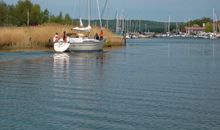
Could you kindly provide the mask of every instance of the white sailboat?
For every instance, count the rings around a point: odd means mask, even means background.
[[[54,50],[57,52],[63,52],[67,50],[68,50],[68,49],[70,45],[69,41],[68,43],[69,39],[66,37],[62,37],[64,38],[59,39],[58,34],[57,32],[53,39],[54,45]]]
[[[80,17],[80,27],[76,27],[72,29],[77,32],[77,37],[70,37],[68,41],[69,45],[67,49],[65,51],[67,50],[72,51],[99,51],[103,50],[104,44],[104,40],[102,39],[89,38],[88,36],[83,35],[83,33],[90,33],[91,29],[92,29],[90,21],[90,9],[91,4],[90,1],[92,0],[87,0],[88,4],[88,26],[86,27],[84,27],[82,21]],[[99,12],[100,24],[102,30],[101,16],[100,15],[99,5],[99,1],[97,0],[98,14]],[[57,48],[56,50],[54,45],[54,48],[57,52],[58,49]],[[66,45],[62,45],[66,47],[68,46]],[[55,45],[57,43],[53,44]]]
[[[64,51],[68,50],[69,46],[70,48],[70,43],[66,42],[59,41],[59,42],[54,43],[54,50],[57,52],[66,52]]]

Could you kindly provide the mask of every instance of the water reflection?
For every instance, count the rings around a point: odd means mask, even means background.
[[[167,46],[167,54],[168,58],[179,55],[182,56],[210,56],[214,58],[217,56],[215,55],[219,55],[218,51],[216,50],[220,50],[220,45],[215,43],[212,43],[211,45],[207,43],[208,44],[172,44],[168,43]]]
[[[215,56],[215,44],[212,44],[212,52],[214,58]]]
[[[53,65],[54,77],[55,79],[60,78],[62,77],[60,77],[61,75],[64,79],[68,79],[69,77],[69,57],[70,57],[68,53],[62,53],[60,54],[56,53],[56,55],[55,53],[53,57],[54,59]]]
[[[83,52],[77,53],[70,53],[71,57],[71,62],[74,64],[71,67],[75,77],[81,80],[88,81],[94,80],[94,78],[98,78],[102,80],[104,71],[103,72],[104,63],[106,59],[104,53],[105,52],[88,52],[90,53]]]
[[[53,65],[54,78],[58,80],[61,79],[69,80],[75,78],[76,78],[79,80],[92,80],[90,79],[96,75],[100,77],[98,78],[102,78],[103,76],[103,66],[105,61],[104,60],[104,52],[91,52],[87,53],[85,52],[81,53],[77,52],[78,53],[71,52],[73,53],[57,53],[53,55],[54,60]]]

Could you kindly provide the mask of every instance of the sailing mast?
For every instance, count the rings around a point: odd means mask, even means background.
[[[168,35],[170,35],[170,28],[171,16],[169,16],[168,25]]]
[[[141,32],[141,20],[139,20],[139,32]]]
[[[119,19],[118,21],[119,17],[118,19],[119,15],[118,17],[118,11],[116,11],[116,33],[120,32],[119,31],[119,26],[118,28],[119,24]]]
[[[100,26],[102,30],[102,26],[101,15],[99,5],[99,0],[97,0],[97,6],[99,18]]]
[[[91,0],[87,0],[88,8],[88,27],[92,26],[91,25],[90,20],[91,22]]]
[[[216,19],[215,8],[213,8],[213,32],[215,35],[216,31]]]

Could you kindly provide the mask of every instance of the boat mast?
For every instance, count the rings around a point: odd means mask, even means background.
[[[139,20],[139,32],[141,32],[141,20]]]
[[[171,16],[169,16],[168,25],[168,34],[170,34],[170,28]]]
[[[117,12],[116,10],[115,21],[115,33],[117,33]]]
[[[88,26],[91,26],[90,20],[91,18],[91,0],[87,0],[88,8]]]
[[[101,17],[102,18],[103,18],[105,11],[107,7],[108,0],[106,0],[104,6],[102,10]]]
[[[109,19],[107,19],[106,22],[106,28],[109,29]]]
[[[99,18],[100,24],[101,29],[102,29],[102,25],[101,16],[99,5],[99,0],[97,0],[97,6]]]
[[[215,15],[216,17],[215,12],[215,8],[213,8],[213,33],[216,33],[216,28],[215,24],[216,20]]]
[[[215,9],[213,7],[213,27],[212,25],[213,29],[213,34],[215,30],[214,24],[215,20],[214,19],[214,13]]]

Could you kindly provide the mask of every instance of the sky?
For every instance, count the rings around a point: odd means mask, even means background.
[[[128,19],[155,20],[153,21],[168,21],[169,16],[171,17],[171,21],[176,22],[185,22],[189,20],[192,20],[197,18],[208,17],[212,18],[213,7],[215,10],[216,14],[220,19],[220,0],[108,0],[107,9],[106,7],[105,13],[103,18],[107,18],[111,19],[115,18],[117,11],[120,16],[124,16]],[[70,14],[71,17],[76,18],[86,16],[86,7],[85,0],[32,0],[33,3],[41,4],[42,9],[48,9],[51,13],[56,15],[60,12],[66,13]],[[96,4],[96,0],[92,0],[92,18],[98,18],[97,8]],[[3,0],[8,4],[15,4],[19,0]],[[106,0],[99,0],[101,10],[103,7]]]

